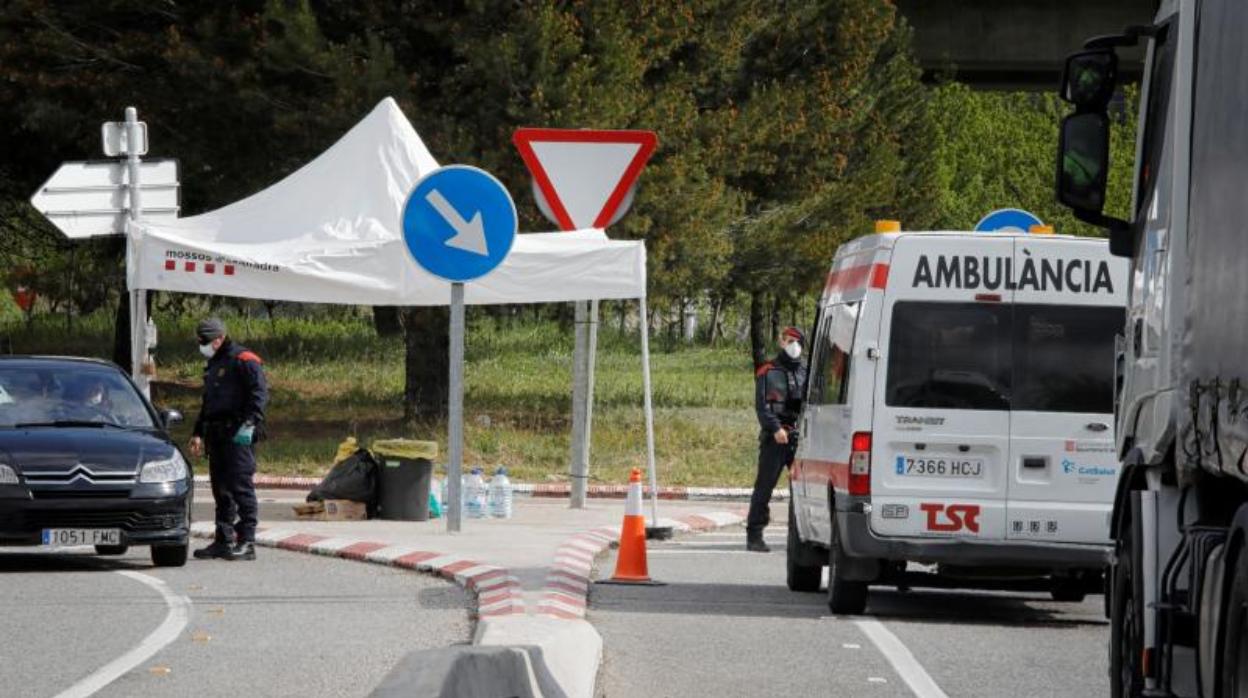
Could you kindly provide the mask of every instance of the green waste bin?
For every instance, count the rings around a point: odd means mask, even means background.
[[[378,513],[380,518],[389,520],[426,521],[429,517],[429,500],[432,472],[432,458],[437,456],[437,443],[402,440],[389,440],[374,442],[372,450],[380,464],[378,483]]]

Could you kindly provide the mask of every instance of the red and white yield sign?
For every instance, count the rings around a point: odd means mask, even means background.
[[[514,133],[513,141],[532,175],[534,192],[539,207],[547,218],[564,230],[575,230],[592,227],[604,228],[619,220],[631,205],[638,177],[657,145],[657,135],[651,131],[521,128]]]

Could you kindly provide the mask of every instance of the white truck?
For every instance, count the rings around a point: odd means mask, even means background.
[[[1078,600],[1097,583],[1110,553],[1109,514],[1119,472],[1113,455],[1112,416],[1115,336],[1121,331],[1127,282],[1126,261],[1110,256],[1105,240],[1015,233],[887,232],[854,239],[837,250],[821,301],[797,452],[790,473],[791,501],[787,555],[788,588],[798,591],[819,591],[823,566],[828,565],[828,607],[840,614],[863,612],[869,584],[960,583],[1018,578],[1049,579],[1055,599]],[[937,575],[908,572],[909,562],[936,566]]]
[[[1109,575],[1110,675],[1113,696],[1248,697],[1248,223],[1248,3],[1243,0],[1162,0],[1153,25],[1128,28],[1122,35],[1094,38],[1067,61],[1061,96],[1076,108],[1062,123],[1057,168],[1057,197],[1083,220],[1108,228],[1113,253],[1132,261],[1126,328],[1119,350],[1116,447],[1122,469],[1112,519],[1115,550]],[[1129,221],[1111,218],[1103,214],[1109,156],[1110,100],[1116,88],[1117,46],[1147,44]]]

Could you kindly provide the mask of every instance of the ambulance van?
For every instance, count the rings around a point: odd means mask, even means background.
[[[827,279],[814,334],[807,397],[799,427],[801,439],[790,474],[791,505],[787,551],[787,586],[796,591],[819,591],[823,566],[828,566],[829,606],[834,613],[862,613],[870,584],[910,585],[918,578],[943,585],[993,577],[1047,579],[1055,600],[1080,600],[1102,572],[1110,547],[1109,519],[1118,474],[1113,431],[1116,336],[1123,330],[1127,262],[1111,256],[1104,240],[1047,234],[940,232],[885,232],[850,241],[838,250]],[[906,563],[929,566],[929,572],[916,576]]]

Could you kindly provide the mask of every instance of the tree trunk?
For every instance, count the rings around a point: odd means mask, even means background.
[[[128,291],[123,287],[115,317],[113,352],[113,361],[127,373],[131,373],[131,354],[130,315]]]
[[[773,299],[770,311],[770,326],[771,328],[770,337],[774,338],[779,336],[781,328],[781,299],[777,296]]]
[[[714,298],[709,333],[709,345],[714,347],[721,332],[722,313],[725,300],[723,296],[719,295]]]
[[[403,325],[400,318],[400,309],[395,306],[373,306],[373,324],[378,337],[392,337],[399,336],[403,331]]]
[[[755,367],[762,365],[766,360],[767,346],[765,332],[765,311],[764,307],[765,297],[761,292],[756,291],[751,293],[749,321],[750,327],[750,338],[752,358]]]
[[[446,417],[449,388],[449,309],[444,307],[403,309],[400,314],[405,336],[405,370],[404,415],[407,420],[426,419],[442,419]]]

